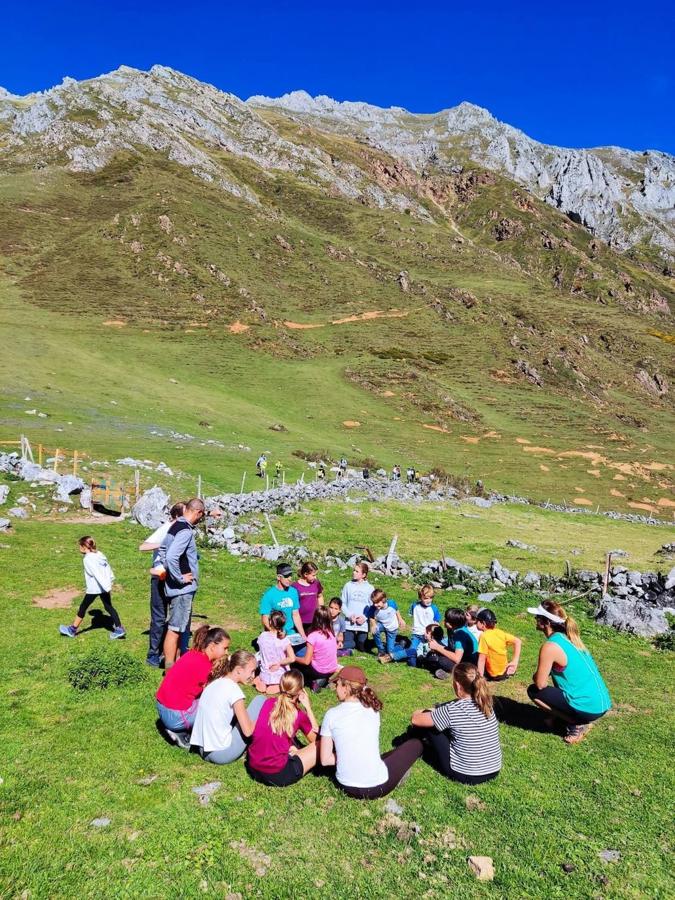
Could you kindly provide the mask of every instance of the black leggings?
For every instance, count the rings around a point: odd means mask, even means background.
[[[100,596],[100,597],[106,612],[111,616],[115,628],[121,627],[121,622],[118,614],[111,601],[111,596],[109,592],[102,592],[99,594],[86,594],[83,599],[77,611],[77,616],[82,620],[92,603]]]
[[[457,772],[452,769],[450,762],[450,741],[446,733],[432,729],[427,732],[428,744],[432,758],[428,761],[444,776],[460,783],[469,785],[478,784],[495,778],[500,772],[477,775],[470,775]]]
[[[528,695],[532,701],[539,700],[554,711],[558,711],[564,715],[564,717],[574,724],[587,724],[596,720],[601,717],[605,713],[595,714],[586,713],[576,709],[569,704],[564,695],[561,689],[554,686],[548,686],[542,689],[538,689],[533,683],[527,689]]]
[[[388,778],[383,784],[373,787],[362,788],[346,786],[336,782],[337,786],[349,796],[356,799],[376,799],[387,795],[398,785],[417,759],[421,758],[423,751],[423,744],[419,739],[413,738],[406,741],[398,747],[387,752],[382,757],[388,772]]]
[[[303,674],[305,686],[309,686],[314,681],[323,679],[327,680],[332,676],[333,672],[325,673],[318,672],[311,664],[309,665],[296,665],[295,669]]]

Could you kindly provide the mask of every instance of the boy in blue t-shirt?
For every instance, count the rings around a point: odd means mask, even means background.
[[[265,630],[270,630],[269,617],[273,611],[278,610],[284,613],[286,620],[285,631],[294,647],[305,643],[306,637],[299,613],[300,604],[298,592],[291,584],[293,577],[293,571],[290,565],[286,563],[280,563],[276,568],[276,584],[268,589],[260,600],[259,611],[262,621],[262,625]]]
[[[468,662],[476,665],[478,658],[478,642],[473,634],[468,628],[464,611],[457,608],[448,608],[445,613],[444,620],[447,631],[446,646],[434,641],[430,642],[430,652],[425,661],[428,667],[433,670],[436,677],[442,680],[448,678],[455,665],[461,662]]]

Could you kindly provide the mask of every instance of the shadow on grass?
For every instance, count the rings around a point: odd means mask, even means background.
[[[496,717],[500,723],[525,730],[542,733],[550,733],[550,729],[545,722],[545,718],[541,711],[533,704],[523,703],[508,697],[494,697],[494,709]]]
[[[88,631],[98,629],[104,629],[110,632],[112,632],[114,625],[112,618],[100,609],[94,609],[87,613],[90,617],[90,624],[84,628],[80,628],[79,633],[81,634]]]

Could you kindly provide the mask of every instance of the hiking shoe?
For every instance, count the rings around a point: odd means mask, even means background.
[[[576,744],[582,741],[587,735],[591,728],[591,723],[587,724],[569,725],[563,738],[564,742],[570,745]]]
[[[121,627],[115,627],[109,636],[110,640],[114,640],[126,637],[126,632],[124,628],[120,626]]]
[[[188,734],[184,732],[175,732],[165,727],[164,732],[170,741],[181,749],[190,751],[190,742]]]
[[[70,625],[60,625],[59,630],[60,634],[67,637],[73,638],[77,636],[77,630],[74,626]]]
[[[161,657],[154,655],[146,657],[146,664],[152,667],[157,668],[161,668]]]
[[[391,655],[387,654],[382,655],[378,657],[378,662],[382,664],[387,664],[392,662],[392,658]]]
[[[311,689],[314,693],[318,693],[324,688],[328,686],[328,680],[324,678],[315,680],[311,684]]]
[[[340,649],[336,652],[338,657],[342,657],[351,656],[353,652],[353,650],[352,649]]]
[[[438,668],[434,673],[436,678],[440,680],[446,680],[450,677],[450,673],[443,669]]]

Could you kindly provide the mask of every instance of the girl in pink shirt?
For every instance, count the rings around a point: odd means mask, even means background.
[[[189,748],[189,733],[195,721],[199,698],[208,680],[214,662],[225,657],[230,644],[230,635],[222,628],[204,624],[193,635],[193,649],[182,655],[179,659],[165,674],[156,695],[156,705],[164,733],[171,741],[184,749]]]
[[[262,693],[275,694],[279,693],[279,684],[284,673],[288,671],[288,666],[297,660],[290,642],[285,633],[286,618],[284,612],[276,610],[269,615],[269,624],[270,630],[263,631],[258,638],[258,645],[260,661],[260,674],[255,683],[256,688]]]
[[[256,780],[268,785],[282,787],[290,785],[298,781],[316,764],[317,754],[316,742],[318,730],[318,724],[305,691],[303,677],[298,671],[292,670],[282,675],[280,683],[280,691],[278,697],[265,700],[258,716],[248,749],[247,764],[248,773]],[[293,740],[300,731],[304,734],[308,742],[306,746],[298,747]]]
[[[314,614],[310,633],[307,638],[307,647],[305,655],[296,659],[296,667],[301,666],[304,673],[306,683],[310,684],[313,691],[318,692],[321,688],[325,687],[330,676],[341,668],[337,660],[338,645],[332,626],[332,622],[329,611],[324,607],[318,607]]]

